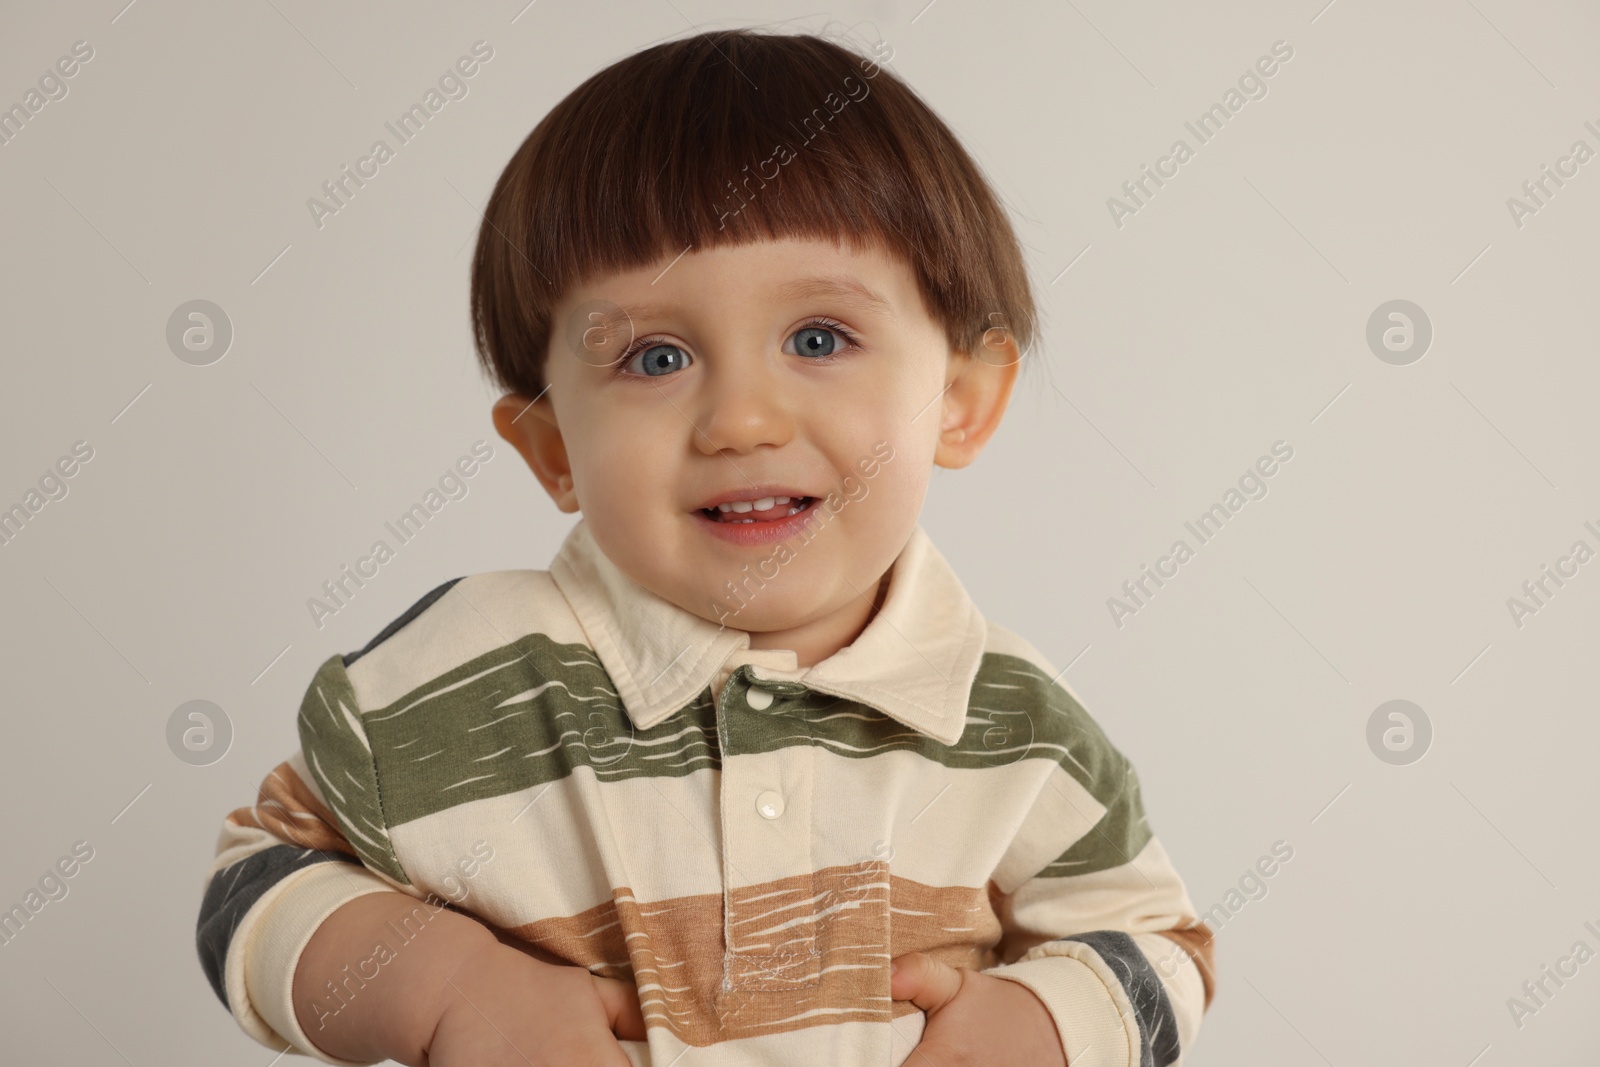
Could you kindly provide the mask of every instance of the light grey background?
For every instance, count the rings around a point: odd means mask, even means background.
[[[96,855],[0,956],[0,1008],[7,1063],[267,1064],[273,1055],[242,1035],[206,986],[193,949],[196,911],[220,822],[296,744],[294,712],[316,663],[357,647],[435,583],[467,572],[545,565],[569,527],[487,419],[492,396],[471,357],[465,295],[478,211],[512,150],[553,103],[601,65],[690,28],[779,23],[891,43],[894,68],[963,136],[1014,213],[1047,324],[1002,431],[973,468],[937,473],[922,520],[986,613],[1044,650],[1139,769],[1150,816],[1202,911],[1217,903],[1279,839],[1295,854],[1219,932],[1219,988],[1191,1064],[1593,1064],[1600,962],[1590,962],[1519,1028],[1505,1002],[1600,923],[1595,650],[1600,561],[1590,562],[1519,628],[1506,601],[1600,523],[1595,322],[1600,160],[1593,160],[1518,228],[1505,202],[1600,124],[1599,15],[1590,3],[1498,0],[1019,4],[961,0],[812,4],[703,2],[320,5],[301,0],[107,3],[7,6],[0,38],[0,104],[10,105],[81,38],[96,54],[0,154],[4,222],[0,506],[10,507],[80,438],[95,456],[0,554],[6,640],[0,906],[10,907],[79,839]],[[496,458],[320,631],[305,603],[480,438]],[[495,57],[338,215],[315,227],[305,203],[480,38]],[[1106,603],[1280,439],[1295,456],[1138,614],[1115,626]],[[1295,52],[1227,127],[1119,229],[1106,201],[1159,156],[1277,40]],[[169,314],[197,297],[225,308],[236,333],[226,358],[202,368],[175,359],[164,338]],[[164,732],[173,708],[200,697],[224,708],[236,735],[221,762],[194,768],[173,757]],[[1407,367],[1379,361],[1364,340],[1368,315],[1390,299],[1414,300],[1433,322],[1431,349]],[[1393,767],[1368,750],[1367,718],[1396,697],[1422,706],[1435,733],[1423,760]]]

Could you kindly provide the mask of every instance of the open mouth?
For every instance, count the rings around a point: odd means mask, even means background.
[[[779,496],[761,498],[751,501],[740,501],[699,509],[699,513],[711,521],[726,524],[749,524],[779,521],[800,513],[814,504],[816,498],[807,496],[796,497]]]

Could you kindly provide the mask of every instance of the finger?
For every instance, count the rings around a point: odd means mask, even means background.
[[[618,1039],[643,1041],[648,1039],[636,988],[631,983],[610,979],[595,977],[594,982],[613,1032]]]
[[[600,1054],[601,1058],[594,1061],[601,1067],[632,1067],[632,1062],[613,1037],[607,1049]],[[588,1062],[586,1059],[582,1061],[558,1061],[561,1062]]]
[[[891,965],[896,969],[891,978],[891,997],[895,1000],[909,1000],[925,1011],[936,1011],[952,1000],[960,990],[963,980],[961,972],[924,953],[917,952],[903,955],[891,961]]]
[[[580,1036],[575,1035],[575,1039],[562,1044],[547,1044],[544,1049],[547,1058],[540,1058],[539,1063],[568,1064],[580,1063],[596,1067],[632,1067],[632,1062],[615,1037],[605,1033],[595,1034],[585,1030]],[[518,1059],[505,1059],[505,1067],[528,1067],[533,1062],[518,1051]]]

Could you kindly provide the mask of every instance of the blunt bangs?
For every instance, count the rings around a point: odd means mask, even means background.
[[[897,254],[913,269],[929,315],[942,325],[952,348],[973,353],[988,329],[1004,326],[1024,353],[1035,338],[1036,312],[1016,234],[980,169],[947,126],[909,86],[875,59],[820,37],[739,29],[702,33],[649,47],[600,70],[560,101],[535,127],[503,170],[486,208],[472,267],[471,306],[477,352],[484,369],[502,389],[532,398],[543,392],[543,365],[557,327],[551,316],[565,293],[595,276],[643,267],[692,249],[784,238],[818,239]]]

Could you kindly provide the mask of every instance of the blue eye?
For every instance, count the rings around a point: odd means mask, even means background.
[[[816,356],[827,356],[832,354],[836,348],[833,330],[815,326],[808,326],[797,331],[793,336],[798,339],[797,344],[798,354]]]
[[[808,361],[829,364],[847,352],[855,352],[859,347],[857,340],[843,325],[829,318],[818,318],[804,324],[789,337],[796,342],[793,354],[808,357]],[[786,343],[784,352],[792,351]]]
[[[818,318],[806,323],[791,333],[783,348],[784,353],[807,357],[808,362],[823,364],[834,362],[846,353],[853,353],[860,347],[855,338],[843,325],[827,318]],[[671,343],[646,338],[634,341],[634,347],[613,364],[614,374],[627,377],[665,377],[692,364],[693,360],[683,348]],[[792,349],[788,341],[796,343]]]
[[[631,371],[636,363],[640,363],[644,375],[651,376],[662,376],[667,375],[687,365],[687,353],[673,345],[662,343],[648,346],[627,361],[627,367]]]

